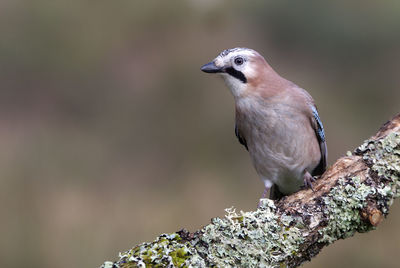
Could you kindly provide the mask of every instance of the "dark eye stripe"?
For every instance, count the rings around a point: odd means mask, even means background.
[[[234,77],[238,79],[244,83],[247,83],[247,80],[244,74],[240,71],[235,70],[233,67],[229,67],[225,69],[225,72]]]

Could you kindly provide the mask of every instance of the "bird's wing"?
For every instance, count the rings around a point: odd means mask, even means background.
[[[241,144],[246,148],[247,151],[248,149],[246,141],[242,135],[241,137],[241,135],[238,128],[237,124],[235,124],[235,134],[238,139],[238,140],[240,143]]]
[[[312,125],[315,131],[316,136],[319,142],[321,154],[321,158],[320,162],[316,168],[314,170],[312,175],[321,175],[326,170],[327,164],[327,157],[328,153],[327,148],[325,136],[323,125],[318,113],[317,108],[313,105],[311,105],[312,115]]]

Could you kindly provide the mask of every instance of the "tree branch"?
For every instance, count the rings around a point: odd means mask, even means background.
[[[118,267],[141,267],[158,265],[172,267],[204,267],[215,266],[219,267],[232,266],[263,267],[296,267],[316,256],[322,248],[337,240],[352,236],[357,232],[366,232],[374,229],[388,213],[390,206],[395,198],[400,196],[400,113],[390,121],[383,125],[377,134],[366,141],[353,152],[349,152],[326,171],[318,181],[314,183],[314,190],[303,190],[274,202],[268,199],[262,200],[262,206],[254,212],[236,212],[234,208],[226,209],[227,215],[223,218],[213,218],[210,224],[193,233],[183,230],[170,234],[162,234],[155,241],[141,244],[126,252],[120,254],[120,259],[115,262],[106,262],[101,266],[105,268]]]

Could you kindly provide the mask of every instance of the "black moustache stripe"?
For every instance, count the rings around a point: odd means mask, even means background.
[[[244,83],[247,83],[247,80],[245,76],[242,72],[237,70],[232,67],[229,67],[225,69],[225,72],[234,77],[238,79]]]

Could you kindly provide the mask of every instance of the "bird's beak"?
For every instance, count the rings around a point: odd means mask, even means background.
[[[219,67],[218,68],[215,64],[213,60],[212,62],[210,62],[206,64],[201,67],[201,71],[202,71],[206,73],[218,73],[223,72],[223,69]]]

